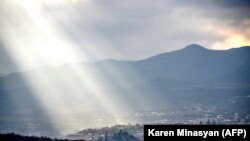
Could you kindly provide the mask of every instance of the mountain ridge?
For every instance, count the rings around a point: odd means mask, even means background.
[[[152,56],[143,60],[134,61],[118,60],[111,59],[99,61],[94,63],[87,63],[67,64],[57,67],[52,67],[44,66],[46,67],[37,68],[23,72],[17,72],[6,75],[0,77],[0,82],[11,79],[12,80],[16,79],[12,77],[23,77],[38,72],[54,72],[65,69],[77,67],[90,69],[88,71],[96,70],[101,73],[103,72],[101,70],[120,73],[124,73],[124,76],[131,77],[135,76],[139,73],[140,75],[148,80],[153,79],[157,77],[166,77],[170,79],[184,81],[195,81],[199,82],[206,81],[214,79],[215,80],[223,77],[232,74],[236,77],[235,71],[241,72],[241,68],[245,69],[243,73],[247,74],[248,69],[246,66],[250,65],[250,46],[244,46],[240,48],[234,48],[226,50],[213,50],[207,49],[199,45],[195,44],[191,44],[182,49],[170,52],[158,54],[159,55]]]
[[[93,64],[108,63],[119,62],[126,63],[141,62],[152,59],[153,58],[167,55],[175,53],[182,53],[188,51],[188,52],[191,51],[201,51],[208,52],[213,51],[220,52],[231,51],[242,52],[246,52],[250,51],[250,46],[245,46],[234,48],[232,48],[224,50],[217,50],[209,49],[197,44],[190,44],[181,49],[171,51],[167,52],[165,52],[150,56],[143,59],[135,60],[125,60],[111,59],[107,59],[101,60],[94,62],[81,62],[75,63],[72,65],[77,64]],[[0,77],[5,77],[3,76],[11,75],[17,73],[24,73],[32,71],[36,69],[45,68],[52,68],[52,69],[61,67],[67,65],[71,65],[70,63],[66,63],[56,67],[50,66],[43,66],[30,69],[23,71],[13,71],[9,73],[6,74],[0,73]]]

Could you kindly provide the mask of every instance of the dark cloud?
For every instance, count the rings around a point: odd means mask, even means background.
[[[241,7],[239,8],[248,7],[249,9],[250,5],[250,1],[248,0],[218,0],[220,1],[213,0],[216,5],[217,2],[220,6],[225,7],[236,8]]]
[[[215,7],[213,8],[217,7],[232,8],[237,8],[250,7],[250,3],[249,0],[170,0],[170,4],[171,3],[175,5],[184,6],[206,7],[206,8]]]
[[[139,48],[132,44],[138,44],[138,46],[153,46],[151,52],[157,51],[156,47],[164,48],[167,50],[171,50],[177,47],[176,46],[172,48],[163,47],[169,44],[172,45],[177,44],[174,42],[181,42],[184,44],[191,42],[201,42],[205,40],[211,43],[221,39],[216,33],[206,32],[202,30],[202,26],[206,21],[217,25],[218,27],[223,26],[227,26],[236,30],[241,30],[247,28],[248,25],[242,23],[249,18],[248,12],[249,2],[243,1],[224,0],[220,1],[215,0],[209,1],[192,0],[188,1],[180,0],[161,1],[163,0],[155,1],[146,0],[144,1],[131,1],[119,2],[110,0],[109,2],[105,1],[98,3],[98,5],[104,14],[102,16],[108,18],[93,23],[100,33],[117,46],[120,44],[125,44],[124,48]],[[145,41],[148,43],[143,44]],[[135,43],[137,41],[141,43]],[[132,39],[133,43],[130,42]]]

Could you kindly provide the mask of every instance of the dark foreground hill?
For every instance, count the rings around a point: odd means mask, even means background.
[[[83,140],[76,140],[60,139],[52,139],[47,137],[43,137],[29,136],[23,136],[12,133],[7,133],[9,134],[0,134],[0,140],[3,141],[85,141]]]

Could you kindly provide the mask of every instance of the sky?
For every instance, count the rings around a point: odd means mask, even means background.
[[[163,0],[127,0],[123,1],[111,0],[17,0],[1,0],[0,11],[0,74],[17,70],[23,70],[45,65],[52,66],[58,66],[65,63],[96,61],[105,59],[136,60],[146,58],[159,53],[171,51],[183,48],[188,45],[195,43],[211,49],[227,49],[237,47],[250,45],[250,1],[246,0]]]

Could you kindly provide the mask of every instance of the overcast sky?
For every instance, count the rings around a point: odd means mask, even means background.
[[[211,49],[225,49],[247,45],[250,45],[250,0],[125,0],[121,1],[115,0],[24,0],[2,0],[0,7],[0,40],[1,42],[0,51],[1,58],[6,57],[0,61],[1,69],[3,65],[9,64],[10,58],[15,62],[20,59],[22,66],[27,67],[52,63],[52,65],[68,62],[87,61],[93,61],[110,58],[117,59],[142,59],[160,53],[183,48],[189,44],[195,43]]]

